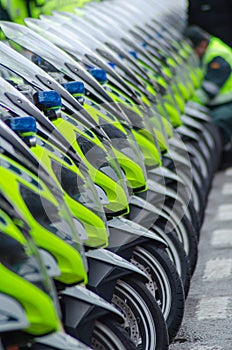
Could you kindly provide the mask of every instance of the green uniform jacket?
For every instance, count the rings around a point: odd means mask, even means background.
[[[199,102],[206,105],[210,107],[215,107],[227,103],[232,102],[232,49],[227,45],[219,39],[215,37],[211,37],[209,44],[205,53],[202,60],[202,64],[204,73],[204,76],[201,88],[196,91],[195,97],[195,101]]]

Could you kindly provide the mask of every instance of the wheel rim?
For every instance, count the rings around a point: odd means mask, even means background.
[[[153,295],[157,301],[162,311],[162,313],[166,321],[170,313],[172,302],[172,294],[170,285],[165,273],[160,263],[148,252],[144,249],[140,247],[136,247],[133,254],[134,258],[130,261],[144,271],[147,275],[149,281],[146,285],[149,290]],[[157,280],[155,281],[152,275],[152,270],[153,270]],[[144,264],[140,263],[137,259],[143,260]]]
[[[180,259],[178,252],[174,243],[173,243],[171,238],[169,238],[169,235],[164,232],[158,227],[154,227],[154,232],[161,236],[167,244],[168,246],[166,249],[166,251],[169,257],[173,263],[176,268],[176,269],[180,276],[182,276],[182,267]]]
[[[189,255],[190,249],[189,243],[188,234],[183,224],[179,218],[176,214],[175,211],[172,211],[171,214],[174,222],[179,224],[176,227],[177,230],[175,230],[179,233],[178,236],[179,236],[181,241],[183,244],[186,254]]]
[[[95,350],[110,350],[108,349],[115,350],[124,349],[124,347],[122,343],[120,343],[119,337],[115,337],[114,333],[108,328],[105,327],[105,325],[99,322],[96,322],[93,338],[91,343],[91,347]]]
[[[156,349],[156,339],[155,326],[151,315],[148,307],[142,300],[139,294],[134,290],[124,281],[118,280],[115,289],[116,294],[114,294],[112,301],[120,310],[125,316],[127,330],[130,334],[131,339],[134,341],[138,350],[147,350]],[[140,300],[140,304],[138,304],[138,300]],[[144,348],[144,342],[146,346]],[[148,315],[150,315],[149,320]],[[150,323],[150,326],[147,324]],[[145,342],[142,340],[145,339]]]
[[[178,252],[177,252],[176,248],[171,239],[170,240],[167,234],[165,237],[165,240],[168,245],[168,247],[166,249],[168,255],[171,260],[176,268],[176,269],[180,276],[182,276],[182,268]]]

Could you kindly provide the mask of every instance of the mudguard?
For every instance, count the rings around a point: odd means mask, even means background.
[[[202,128],[202,121],[196,119],[191,116],[187,115],[182,115],[182,119],[185,125],[188,127],[198,130],[202,132],[203,131]]]
[[[99,249],[97,250],[90,250],[86,253],[86,257],[88,261],[89,270],[87,287],[91,290],[95,292],[105,299],[110,302],[113,294],[114,288],[118,279],[124,276],[133,274],[137,276],[137,278],[141,279],[145,282],[147,282],[147,277],[145,273],[129,262],[117,255],[111,252],[104,249]]]
[[[174,191],[166,186],[162,185],[151,179],[147,179],[148,187],[148,191],[141,193],[137,194],[137,196],[144,199],[150,203],[154,204],[159,206],[165,203],[165,201],[170,199],[170,200],[179,202],[179,203],[183,205],[182,200],[178,194]]]
[[[18,331],[29,327],[29,322],[22,307],[19,302],[14,299],[6,294],[0,293],[0,315],[1,319],[0,330],[0,334],[1,334],[13,331]]]
[[[214,136],[210,137],[206,134],[205,135],[204,129],[202,126],[203,123],[204,125],[204,121],[198,120],[187,115],[186,117],[186,115],[182,117],[183,121],[187,127],[188,126],[191,129],[198,135],[198,133],[203,134],[203,136],[200,141],[201,145],[203,143],[201,141],[206,144],[212,148],[214,147],[214,142],[213,137]],[[212,124],[212,119],[210,123]],[[209,123],[210,122],[206,123],[209,124]]]
[[[182,125],[182,126],[178,128],[178,132],[181,136],[193,141],[197,141],[197,139],[195,133],[185,125]]]
[[[185,156],[180,153],[178,148],[178,153],[177,151],[173,149],[169,150],[169,153],[166,155],[164,156],[168,159],[171,159],[174,163],[180,166],[184,166],[186,168],[190,168],[191,166],[190,160],[186,151],[186,146],[184,149],[182,146],[182,148],[184,152]],[[179,144],[178,141],[177,139],[177,144]]]
[[[108,225],[110,233],[109,240],[108,248],[107,249],[116,253],[126,259],[130,259],[132,253],[135,246],[139,245],[145,242],[149,241],[153,244],[156,244],[160,246],[167,247],[166,242],[160,236],[155,233],[148,230],[142,226],[136,223],[121,217],[118,217],[108,221]]]
[[[134,222],[141,224],[145,227],[149,229],[161,224],[160,223],[160,222],[164,222],[166,224],[165,228],[165,232],[167,232],[171,231],[176,227],[176,223],[173,220],[171,216],[166,213],[161,209],[151,204],[143,199],[136,196],[132,196],[131,198],[130,205],[130,212],[128,215],[129,219],[133,221]]]
[[[32,335],[27,334],[21,331],[30,327],[30,323],[26,316],[26,314],[21,305],[18,301],[10,296],[6,295],[7,294],[0,293],[0,315],[1,319],[0,332],[0,350],[6,349],[9,345],[10,346],[14,345],[18,343],[20,344],[24,344],[32,340]]]
[[[190,101],[185,107],[185,112],[186,114],[191,116],[191,118],[198,120],[202,122],[206,122],[206,123],[210,122],[211,124],[212,120],[209,115],[209,111],[206,107],[202,106],[200,106],[201,109],[200,110],[196,108],[195,109],[194,102]],[[193,103],[193,107],[192,108],[191,103]],[[199,106],[200,105],[196,104],[197,107],[199,107]]]
[[[145,200],[136,196],[132,196],[130,202],[130,212],[128,215],[129,220],[131,220],[136,223],[141,224],[148,229],[152,227],[155,222],[161,217],[165,219],[169,219],[165,214],[161,212],[161,210],[156,207]]]
[[[178,182],[183,185],[185,185],[184,180],[183,182],[182,178],[172,171],[167,168],[160,166],[162,167],[155,168],[148,171],[148,178],[151,179],[153,178],[153,176],[157,177],[161,177],[166,179],[170,179],[170,181],[173,181]]]
[[[100,297],[94,293],[80,286],[73,286],[75,287],[67,288],[61,292],[61,304],[64,311],[63,314],[63,323],[66,331],[71,335],[87,344],[89,344],[96,319],[98,319],[103,316],[109,314],[119,322],[123,322],[124,320],[122,314],[111,304]]]
[[[91,350],[90,348],[79,341],[70,336],[63,332],[58,332],[53,334],[38,338],[36,338],[34,343],[30,346],[30,349],[35,350]]]
[[[46,268],[48,274],[50,278],[52,278],[60,276],[61,272],[60,271],[57,263],[55,259],[49,252],[44,250],[45,249],[38,248],[40,255]]]

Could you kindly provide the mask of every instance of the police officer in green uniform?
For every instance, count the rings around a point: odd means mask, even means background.
[[[222,169],[232,165],[232,49],[226,44],[218,38],[210,35],[199,27],[195,26],[190,26],[185,32],[185,36],[191,40],[193,44],[194,50],[199,58],[203,69],[204,76],[201,87],[195,93],[194,100],[209,107],[211,115],[220,132],[223,146],[221,166],[219,167]]]

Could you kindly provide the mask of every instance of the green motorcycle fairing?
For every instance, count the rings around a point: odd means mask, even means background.
[[[46,273],[46,270],[42,263],[37,250],[32,242],[26,239],[12,221],[10,217],[0,208],[0,267],[2,282],[0,288],[1,292],[11,296],[19,302],[22,306],[29,322],[29,327],[23,331],[34,336],[40,336],[60,330],[61,327],[57,311],[53,303],[55,291]]]
[[[143,161],[144,161],[143,157],[138,148],[135,140],[130,130],[126,130],[124,126],[111,113],[104,111],[101,105],[97,105],[94,101],[91,101],[88,97],[84,97],[84,107],[91,115],[102,128],[110,138],[115,156],[116,156],[117,160],[125,175],[128,187],[132,189],[133,192],[139,192],[147,190],[146,176],[146,172]]]
[[[36,146],[31,148],[31,151],[36,155],[39,160],[46,168],[54,179],[64,192],[64,199],[70,210],[74,221],[78,227],[80,221],[83,225],[85,229],[78,232],[80,241],[87,247],[95,248],[106,247],[108,243],[108,231],[107,224],[104,212],[98,197],[92,186],[88,172],[82,173],[68,156],[64,154],[48,141],[37,135],[36,140],[37,138]]]
[[[106,149],[103,145],[91,131],[84,128],[80,131],[80,124],[73,118],[65,113],[61,113],[62,117],[53,121],[53,123],[60,131],[70,143],[88,167],[92,181],[98,185],[105,193],[109,202],[103,205],[107,215],[117,215],[129,212],[127,188],[125,186],[125,180],[122,176],[116,163],[114,168],[112,168],[112,158],[109,153],[110,149]]]
[[[40,163],[44,165],[64,192],[65,196],[65,200],[72,213],[77,232],[80,238],[84,239],[86,245],[94,248],[106,246],[108,241],[108,232],[105,215],[101,204],[88,173],[87,170],[76,161],[75,164],[71,157],[56,145],[52,141],[52,134],[44,130],[40,130],[38,135],[33,137],[38,140],[30,150],[36,155]],[[8,108],[8,113],[0,107],[0,118],[6,121],[4,122],[9,124],[13,117],[17,115],[25,117],[24,111],[15,110],[10,101],[6,99],[2,96],[5,108]],[[5,82],[5,87],[9,91],[14,91],[15,89]],[[29,145],[27,135],[24,134],[20,136]],[[24,99],[22,94],[16,91],[18,98]],[[81,228],[80,220],[85,228]],[[41,176],[41,171],[38,172]]]
[[[87,283],[87,275],[83,261],[81,248],[76,238],[76,235],[70,215],[65,204],[57,201],[42,181],[16,162],[9,158],[1,154],[0,161],[1,184],[0,185],[1,191],[7,194],[7,198],[13,202],[15,206],[31,227],[31,235],[38,246],[45,250],[49,251],[56,260],[61,272],[60,276],[55,279],[65,284],[74,284],[82,282]]]

